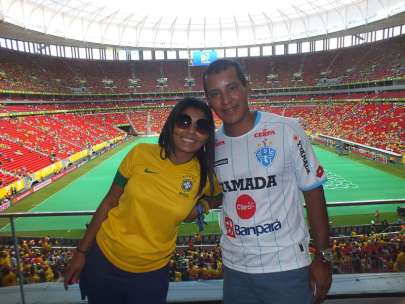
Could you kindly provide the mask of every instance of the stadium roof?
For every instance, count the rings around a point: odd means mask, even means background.
[[[93,43],[148,48],[207,48],[263,44],[300,39],[346,30],[388,18],[405,11],[405,1],[401,0],[238,0],[204,0],[196,1],[174,0],[133,1],[127,0],[0,0],[0,20],[28,29],[55,36]]]

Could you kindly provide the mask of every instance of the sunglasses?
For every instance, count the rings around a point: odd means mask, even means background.
[[[184,129],[189,129],[192,125],[192,120],[190,116],[186,114],[180,114],[176,117],[175,121],[175,125],[177,128]],[[200,119],[196,121],[196,130],[201,134],[205,134],[203,135],[209,134],[209,133],[212,129],[212,128],[208,119]]]

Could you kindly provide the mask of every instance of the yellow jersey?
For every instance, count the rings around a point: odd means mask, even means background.
[[[196,203],[200,179],[200,168],[198,160],[194,158],[185,164],[174,164],[168,158],[163,160],[160,156],[161,147],[156,144],[139,144],[132,149],[123,160],[118,171],[127,181],[117,206],[110,210],[107,218],[102,224],[96,236],[97,243],[108,260],[117,267],[128,272],[147,272],[159,269],[167,265],[176,246],[176,240],[180,225],[190,212]],[[203,193],[209,196],[209,185],[208,181]],[[215,189],[219,189],[216,185]]]

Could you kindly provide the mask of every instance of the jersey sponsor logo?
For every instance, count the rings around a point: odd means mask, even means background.
[[[225,221],[224,219],[226,231],[227,236],[234,238],[236,237],[233,223],[232,219],[228,217],[225,217]]]
[[[324,170],[322,166],[318,166],[316,173],[316,175],[319,179],[320,178],[324,175]]]
[[[145,168],[144,171],[146,173],[153,174],[157,174],[159,173],[148,168]]]
[[[236,209],[238,216],[242,219],[248,219],[252,217],[256,212],[256,204],[253,198],[246,194],[242,194],[244,195],[239,196],[236,201]]]
[[[266,223],[262,225],[250,226],[241,226],[233,223],[232,219],[228,217],[225,217],[225,223],[226,233],[228,237],[236,238],[236,236],[241,236],[241,237],[253,235],[259,236],[262,234],[266,234],[274,232],[280,230],[282,227],[281,221],[277,220],[271,223]]]
[[[218,147],[225,144],[225,141],[224,140],[220,140],[215,142],[215,147]]]
[[[260,131],[255,133],[254,134],[253,136],[257,138],[258,137],[266,137],[271,135],[275,135],[275,131],[273,130],[269,130],[265,128]]]
[[[186,178],[184,179],[183,179],[181,187],[184,192],[190,192],[193,186],[193,183],[191,179]]]
[[[306,171],[307,175],[310,174],[309,164],[306,153],[303,147],[302,141],[300,139],[297,144],[297,146],[299,150],[301,159],[302,159],[304,167]]]
[[[218,160],[217,159],[214,163],[214,167],[223,165],[228,164],[228,159],[226,158]]]
[[[223,192],[243,191],[250,190],[255,190],[274,187],[277,186],[276,175],[269,175],[271,176],[263,177],[261,176],[237,179],[226,181],[220,183]]]
[[[264,146],[261,147],[255,152],[256,158],[261,165],[266,168],[272,165],[274,159],[276,155],[276,150],[268,146],[267,145],[265,140],[264,142]]]

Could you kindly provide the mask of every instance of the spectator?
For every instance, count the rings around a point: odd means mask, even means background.
[[[221,59],[210,64],[203,77],[204,90],[209,104],[223,122],[223,126],[216,134],[216,174],[224,192],[222,215],[222,234],[221,241],[224,266],[224,304],[251,303],[320,303],[325,297],[330,287],[332,278],[331,264],[332,253],[329,247],[329,232],[327,211],[322,185],[327,180],[323,169],[319,163],[303,130],[296,121],[271,113],[250,111],[248,103],[249,85],[237,62]],[[301,198],[304,196],[316,252],[315,259],[311,262],[308,250],[309,234],[304,220]]]
[[[130,302],[149,303],[165,303],[169,280],[169,265],[171,255],[175,249],[175,244],[180,224],[192,210],[198,198],[203,195],[212,196],[214,189],[213,172],[214,140],[214,124],[211,112],[206,104],[193,98],[186,98],[176,104],[169,116],[159,138],[159,145],[145,144],[137,145],[125,158],[119,168],[109,192],[97,210],[65,273],[64,283],[65,287],[77,280],[80,273],[80,284],[90,303],[126,303]]]
[[[380,213],[378,209],[376,211],[375,209],[374,218],[375,223],[380,223]]]
[[[4,287],[6,287],[16,285],[16,276],[14,272],[12,271],[11,271],[10,267],[3,267],[2,270],[1,286]]]
[[[401,249],[396,258],[394,264],[394,270],[398,272],[404,272],[405,270],[405,247],[403,243]]]

